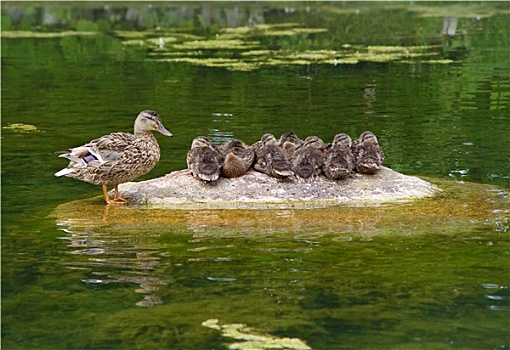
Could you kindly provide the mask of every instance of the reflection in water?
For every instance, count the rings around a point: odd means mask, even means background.
[[[127,294],[136,293],[135,305],[145,307],[156,306],[146,313],[135,307],[107,316],[103,338],[125,341],[124,334],[144,334],[149,339],[159,339],[174,327],[193,329],[205,321],[224,329],[222,325],[247,324],[270,334],[301,339],[312,348],[322,349],[339,348],[339,339],[350,348],[359,348],[359,341],[369,333],[369,341],[360,347],[393,348],[396,337],[404,349],[441,342],[457,332],[459,321],[465,328],[453,339],[460,348],[468,342],[484,349],[488,338],[494,338],[495,347],[505,343],[500,325],[507,320],[509,295],[505,276],[500,276],[508,224],[508,193],[492,187],[466,183],[462,185],[449,181],[439,186],[445,189],[444,197],[403,204],[381,205],[373,207],[337,207],[310,209],[277,208],[261,210],[186,209],[162,210],[128,206],[104,206],[99,199],[66,203],[56,208],[57,223],[65,234],[62,238],[67,244],[67,252],[62,258],[64,265],[76,273],[69,277],[100,288],[101,298],[118,303],[118,293],[109,294],[107,285],[128,288]],[[171,348],[176,342],[203,339],[201,330],[169,339],[159,348]],[[464,342],[467,333],[477,329],[482,323],[487,330]],[[410,334],[419,336],[420,341],[406,338]],[[181,346],[186,349],[214,347]],[[394,334],[395,338],[388,341],[386,334]],[[155,323],[163,326],[151,328]]]
[[[149,233],[143,232],[144,239],[142,244],[138,244],[136,239],[125,232],[113,230],[109,233],[107,228],[101,231],[101,226],[97,228],[87,228],[74,225],[72,221],[60,222],[58,224],[67,235],[59,238],[68,242],[69,254],[80,256],[84,258],[65,263],[69,269],[81,269],[90,271],[90,277],[81,280],[85,283],[90,284],[133,283],[139,285],[135,292],[143,295],[143,299],[135,304],[139,306],[148,307],[163,303],[156,293],[160,286],[164,284],[154,272],[159,267],[160,261],[157,250],[148,248],[146,239],[151,237]]]
[[[483,283],[482,286],[489,294],[485,294],[485,299],[491,302],[487,305],[487,309],[491,311],[501,311],[510,312],[510,289],[506,286],[501,286],[497,284],[491,283]]]
[[[90,25],[90,29],[98,29],[98,26],[91,25],[86,21],[108,23],[112,25],[116,25],[129,23],[139,28],[150,28],[154,26],[176,27],[200,17],[200,26],[208,28],[215,24],[224,27],[238,27],[243,26],[250,27],[265,23],[264,10],[259,4],[255,3],[238,6],[238,4],[229,5],[224,3],[220,5],[212,3],[198,3],[192,6],[188,4],[182,5],[178,3],[169,3],[164,6],[155,6],[149,4],[131,2],[129,7],[121,3],[113,5],[100,5],[90,11],[84,10],[76,5],[69,5],[72,10],[62,11],[52,5],[39,5],[35,11],[33,6],[15,5],[11,4],[5,11],[9,19],[9,23],[18,24],[24,20],[31,19],[36,23],[47,28],[64,27],[68,26],[72,23],[79,22],[78,26]]]
[[[226,236],[231,237],[244,236],[256,229],[259,235],[288,233],[297,240],[305,237],[309,239],[327,236],[337,237],[341,240],[347,240],[341,237],[358,238],[362,240],[369,240],[380,233],[383,226],[378,224],[387,212],[389,208],[368,207],[363,209],[357,208],[349,208],[306,210],[295,209],[251,210],[191,210],[186,212],[185,216],[187,228],[197,236],[202,235],[216,237]]]
[[[229,113],[213,113],[214,118],[212,121],[213,125],[208,129],[208,135],[205,135],[215,144],[223,144],[229,141],[234,138],[234,133],[231,131],[227,131],[232,129],[234,121],[235,120],[233,114]]]
[[[375,114],[376,112],[374,107],[374,103],[377,101],[376,96],[376,86],[375,82],[366,84],[365,85],[363,92],[363,99],[365,103],[365,112],[363,112],[367,115]]]

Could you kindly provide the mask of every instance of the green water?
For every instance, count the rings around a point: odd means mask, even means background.
[[[337,3],[161,4],[41,3],[2,2],[2,349],[222,349],[237,341],[201,324],[215,318],[223,324],[243,323],[262,335],[299,338],[313,349],[503,349],[509,348],[510,300],[508,193],[510,186],[510,124],[509,3]],[[252,144],[266,131],[277,135],[293,129],[301,138],[314,134],[328,141],[339,131],[355,136],[368,129],[376,133],[386,154],[385,165],[408,175],[426,176],[445,190],[443,197],[410,205],[369,208],[335,208],[311,210],[221,211],[163,211],[128,208],[105,208],[99,187],[66,178],[56,178],[52,175],[67,164],[54,153],[113,131],[131,131],[135,116],[143,109],[157,110],[173,139],[157,136],[162,150],[161,162],[142,181],[184,168],[186,154],[193,138],[201,134],[220,142],[235,137]],[[244,46],[187,48],[232,34],[226,27],[245,27],[246,23],[265,24],[237,38]],[[457,35],[449,38],[440,35],[444,17],[458,15]],[[161,48],[156,45],[159,37],[174,38]],[[381,52],[402,52],[404,56],[383,56]],[[415,46],[425,47],[419,56],[413,56]],[[373,57],[375,46],[385,46]],[[359,58],[357,63],[339,62]]]

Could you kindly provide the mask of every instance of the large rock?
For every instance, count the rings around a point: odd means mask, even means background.
[[[192,177],[188,170],[175,171],[162,177],[146,181],[125,184],[120,186],[121,194],[131,196],[129,203],[146,205],[157,208],[281,208],[308,208],[338,205],[357,206],[409,200],[420,198],[431,197],[440,192],[436,186],[416,177],[404,175],[383,166],[379,173],[375,175],[366,175],[356,174],[351,178],[341,181],[334,181],[321,177],[310,183],[280,180],[255,171],[250,171],[242,177],[233,179],[221,178],[213,183],[204,183]]]

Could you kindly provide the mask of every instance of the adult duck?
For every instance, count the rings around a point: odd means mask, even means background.
[[[65,158],[71,161],[67,167],[54,174],[58,177],[66,176],[97,185],[102,185],[103,192],[105,199],[108,204],[126,203],[127,197],[120,197],[118,185],[131,181],[147,173],[154,168],[160,158],[160,147],[152,131],[157,131],[166,136],[172,137],[171,133],[164,127],[157,112],[149,110],[143,110],[137,117],[134,124],[134,134],[119,132],[109,134],[93,140],[83,145],[63,151],[59,157]],[[108,186],[114,186],[114,197],[109,196]]]

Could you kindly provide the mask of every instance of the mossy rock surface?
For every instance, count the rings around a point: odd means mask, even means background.
[[[280,180],[255,171],[250,171],[242,177],[230,179],[226,178],[221,178],[212,183],[205,183],[194,178],[188,170],[175,171],[162,177],[146,181],[121,185],[120,190],[123,196],[130,196],[129,203],[158,208],[180,209],[205,208],[238,209],[263,208],[314,208],[334,205],[357,206],[412,200],[420,198],[432,197],[441,191],[437,186],[416,177],[403,175],[384,166],[376,175],[366,175],[356,174],[351,178],[341,181],[333,181],[323,177],[318,178],[310,183]]]

